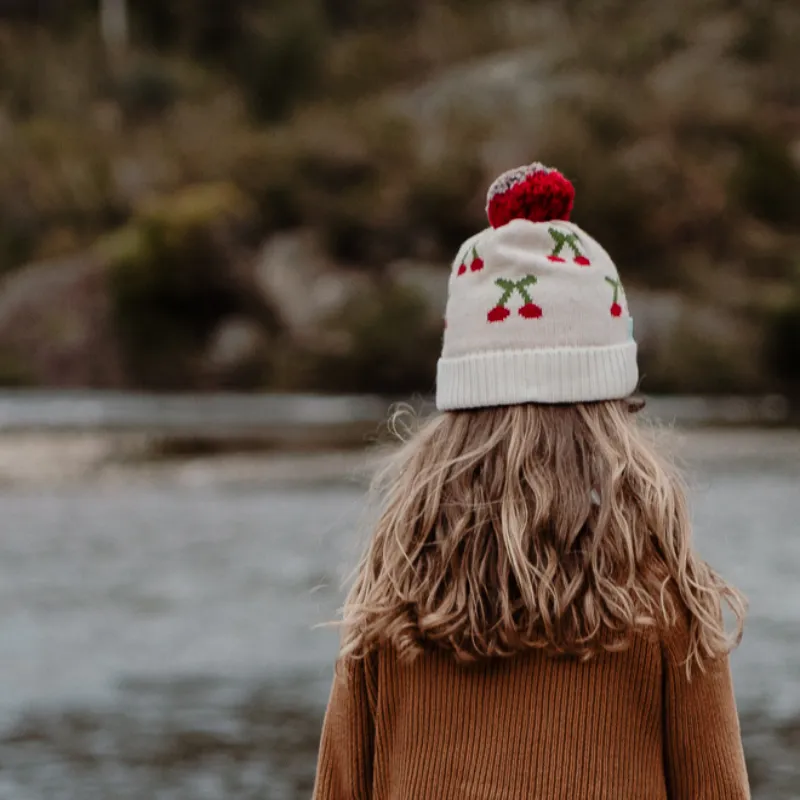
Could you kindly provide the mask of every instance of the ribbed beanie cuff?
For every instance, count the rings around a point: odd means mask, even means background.
[[[596,347],[513,350],[482,352],[454,358],[441,358],[438,363],[436,404],[439,411],[535,402],[548,403],[590,402],[626,397],[635,391],[639,379],[636,359],[637,347],[633,340],[622,344]]]

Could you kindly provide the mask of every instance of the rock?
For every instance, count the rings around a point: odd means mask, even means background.
[[[336,266],[323,252],[314,234],[306,231],[278,235],[268,241],[260,254],[255,269],[255,284],[266,304],[274,309],[284,328],[295,338],[302,339],[313,333],[326,319],[340,311],[354,297],[370,291],[372,283],[368,276],[357,271]]]
[[[248,319],[241,317],[230,317],[222,322],[214,332],[206,354],[206,363],[211,373],[223,382],[227,382],[230,377],[266,364],[268,343],[265,333],[259,325]]]
[[[0,382],[67,388],[122,388],[125,384],[121,353],[114,328],[105,261],[96,256],[86,254],[74,258],[31,265],[9,275],[0,285]]]

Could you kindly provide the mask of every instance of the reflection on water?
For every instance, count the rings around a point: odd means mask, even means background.
[[[154,484],[87,484],[45,491],[6,489],[0,492],[0,512],[4,521],[0,590],[0,798],[63,798],[67,800],[172,798],[179,800],[261,798],[297,800],[310,797],[318,733],[336,644],[336,633],[312,627],[332,616],[341,597],[337,586],[357,547],[362,488],[345,484],[277,491],[250,481],[191,488]],[[800,771],[794,757],[800,743],[800,540],[798,536],[800,457],[790,449],[774,457],[766,447],[755,460],[701,458],[696,471],[695,507],[700,548],[722,571],[748,591],[752,610],[745,641],[734,658],[734,671],[756,798],[779,800],[800,796]]]

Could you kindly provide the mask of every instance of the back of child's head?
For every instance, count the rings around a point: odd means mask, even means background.
[[[685,488],[677,472],[658,454],[649,429],[637,422],[632,395],[639,383],[633,327],[616,267],[601,246],[568,219],[573,200],[573,186],[558,173],[536,164],[502,175],[489,190],[488,214],[492,227],[469,239],[458,253],[451,272],[444,345],[437,376],[437,405],[441,413],[405,440],[375,484],[381,498],[381,514],[344,609],[343,656],[357,658],[386,645],[408,660],[436,647],[463,661],[511,655],[535,648],[587,658],[603,650],[623,649],[635,635],[658,635],[680,622],[688,622],[688,663],[701,664],[729,650],[733,642],[723,626],[722,607],[727,601],[741,626],[744,601],[693,552]]]

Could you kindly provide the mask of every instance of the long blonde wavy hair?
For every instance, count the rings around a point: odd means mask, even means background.
[[[559,406],[525,405],[445,413],[423,424],[391,457],[373,486],[380,503],[379,518],[343,610],[342,658],[359,658],[384,645],[391,645],[401,658],[411,660],[429,648],[445,648],[461,661],[511,655],[534,647],[589,659],[599,651],[626,648],[635,632],[658,632],[673,626],[680,614],[688,621],[687,669],[728,652],[740,638],[745,607],[743,598],[694,553],[685,489],[678,472],[656,451],[649,430],[635,420],[628,400]],[[736,631],[731,635],[725,630],[722,609],[726,603],[736,616]]]

